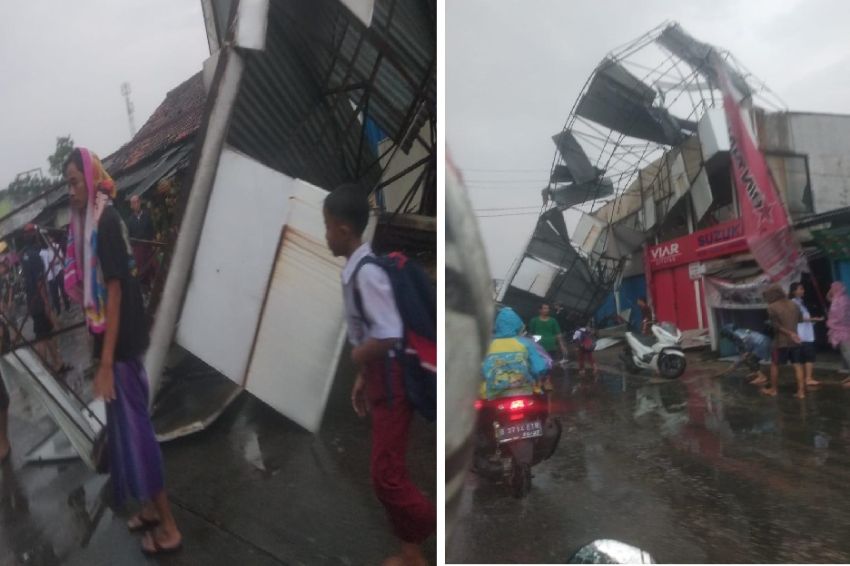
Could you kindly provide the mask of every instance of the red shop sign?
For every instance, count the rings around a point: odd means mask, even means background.
[[[742,252],[748,249],[743,227],[742,219],[736,219],[672,240],[648,248],[647,255],[650,269],[658,270]]]

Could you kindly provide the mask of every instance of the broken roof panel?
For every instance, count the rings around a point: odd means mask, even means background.
[[[563,161],[563,165],[558,165],[553,173],[553,177],[552,182],[559,182],[554,179],[556,171],[565,181],[574,181],[580,183],[588,182],[596,179],[601,172],[601,170],[593,166],[587,156],[584,150],[572,133],[568,130],[565,130],[555,135],[552,138],[560,154]]]
[[[605,178],[584,183],[574,183],[545,189],[545,195],[559,207],[563,209],[571,207],[588,201],[600,199],[613,195],[614,191],[614,187],[611,181]]]
[[[655,97],[655,91],[628,72],[623,66],[609,59],[605,59],[597,68],[590,85],[577,106],[576,114],[628,136],[667,145],[675,145],[684,139],[680,124],[666,109],[652,105]]]

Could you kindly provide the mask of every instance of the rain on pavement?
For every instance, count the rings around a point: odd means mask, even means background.
[[[464,490],[457,528],[446,545],[449,563],[561,563],[582,545],[599,538],[617,539],[648,551],[659,562],[702,563],[739,562],[850,562],[850,497],[850,394],[833,383],[813,392],[802,402],[793,398],[793,380],[781,382],[778,398],[765,398],[738,373],[721,377],[695,364],[679,381],[665,382],[645,374],[625,375],[610,368],[597,378],[578,376],[573,368],[557,383],[552,406],[564,423],[564,434],[553,458],[535,467],[531,494],[521,501],[510,497],[506,488],[469,473]]]

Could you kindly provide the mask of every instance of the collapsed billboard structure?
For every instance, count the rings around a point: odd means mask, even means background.
[[[742,96],[746,106],[757,97],[760,105],[780,109],[783,105],[763,84],[757,83],[730,53],[692,38],[677,23],[665,23],[605,56],[585,83],[564,126],[553,138],[556,148],[548,184],[542,191],[544,206],[527,247],[513,265],[496,298],[516,308],[524,317],[530,317],[542,301],[564,303],[570,321],[582,325],[598,310],[630,264],[643,261],[643,249],[658,234],[670,214],[688,197],[700,219],[712,208],[712,198],[706,166],[709,153],[697,135],[723,112],[718,73],[722,73]],[[566,213],[571,212],[573,226],[568,227]],[[722,144],[725,132],[720,130],[717,143]]]

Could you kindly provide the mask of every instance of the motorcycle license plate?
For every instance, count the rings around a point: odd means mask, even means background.
[[[524,439],[534,438],[543,436],[543,427],[541,421],[536,420],[517,423],[499,427],[496,431],[496,438],[499,443],[509,442]]]

